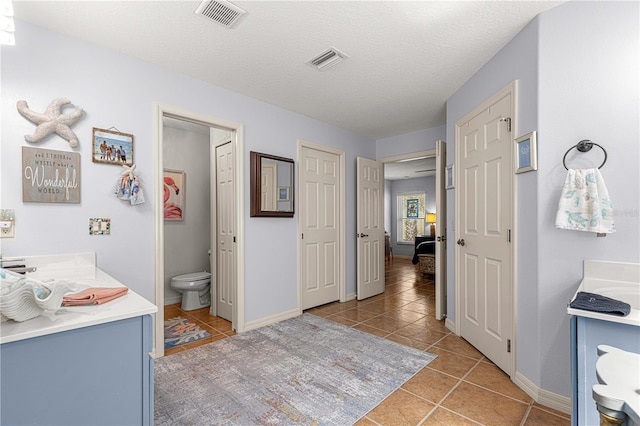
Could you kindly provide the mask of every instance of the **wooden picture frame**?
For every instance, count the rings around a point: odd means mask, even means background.
[[[109,129],[93,128],[92,134],[92,161],[96,163],[131,166],[134,164],[133,158],[134,150],[134,135]]]
[[[536,136],[536,132],[534,131],[525,135],[515,139],[516,148],[515,153],[516,169],[515,173],[517,174],[529,171],[537,170],[537,155]]]

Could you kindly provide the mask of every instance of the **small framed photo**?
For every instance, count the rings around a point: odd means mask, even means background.
[[[164,220],[172,221],[184,219],[185,207],[185,199],[186,179],[185,172],[178,170],[164,169],[163,175],[164,211]]]
[[[534,131],[530,133],[515,139],[516,147],[516,174],[534,170],[537,170],[537,159],[536,136],[536,132]]]
[[[455,187],[455,175],[454,164],[450,164],[452,165],[446,166],[446,172],[445,181],[446,189],[454,189]]]
[[[283,201],[289,201],[290,199],[290,187],[286,186],[282,186],[278,187],[278,195],[277,200],[278,202]]]
[[[419,199],[415,199],[411,198],[413,199],[407,199],[406,217],[409,219],[417,219],[419,216]]]
[[[109,129],[93,128],[92,149],[92,162],[97,163],[132,166],[134,164],[133,159],[134,137],[132,134],[128,134]]]

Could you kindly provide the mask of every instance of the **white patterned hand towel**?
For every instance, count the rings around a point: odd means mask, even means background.
[[[615,232],[612,206],[607,189],[602,176],[597,168],[579,170],[569,169],[565,181],[558,207],[556,218],[556,228],[601,233],[611,233]]]

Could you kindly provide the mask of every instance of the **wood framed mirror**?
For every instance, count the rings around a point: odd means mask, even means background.
[[[250,156],[250,217],[294,217],[294,198],[295,194],[294,181],[294,163],[292,159],[251,151]]]

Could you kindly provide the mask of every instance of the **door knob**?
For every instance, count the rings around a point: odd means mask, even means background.
[[[457,244],[461,246],[465,246],[465,240],[463,239],[458,239],[457,242]]]
[[[360,233],[358,236],[361,238],[367,237],[369,236],[368,234]]]

